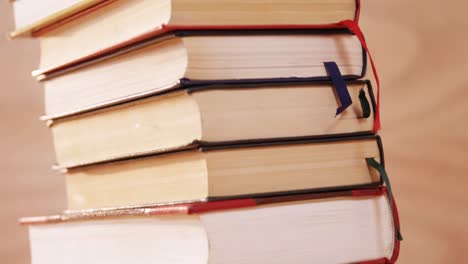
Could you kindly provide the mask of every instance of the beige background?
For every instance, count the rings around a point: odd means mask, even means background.
[[[464,0],[440,1],[377,0],[367,1],[363,0],[362,24],[379,69],[383,85],[383,136],[389,173],[392,178],[401,216],[403,233],[405,237],[399,263],[468,263],[468,256],[465,251],[468,247],[468,190],[468,159],[467,155],[468,141],[468,30],[465,15],[468,4]],[[2,38],[0,42],[0,75],[1,85],[0,116],[1,120],[0,137],[0,263],[29,263],[28,241],[26,228],[17,225],[17,217],[48,214],[60,211],[65,207],[64,185],[62,177],[48,169],[54,160],[50,135],[44,125],[37,119],[43,108],[42,88],[28,75],[38,63],[38,47],[36,42],[29,40],[9,42]],[[13,28],[13,19],[8,1],[0,1],[0,32],[4,33]]]

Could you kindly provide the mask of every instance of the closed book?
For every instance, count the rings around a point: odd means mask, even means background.
[[[288,30],[276,31],[201,31],[180,31],[159,37],[68,69],[44,76],[44,82],[46,102],[46,115],[65,115],[86,110],[94,109],[177,88],[206,84],[232,84],[285,81],[321,81],[331,79],[323,63],[334,61],[337,65],[343,78],[347,80],[356,79],[365,75],[366,67],[366,55],[357,36],[342,31]]]
[[[200,28],[268,28],[291,27],[301,28],[320,27],[335,28],[340,26],[336,23],[343,20],[352,20],[357,21],[359,14],[359,1],[353,0],[302,0],[290,2],[285,2],[281,0],[264,1],[260,0],[222,0],[218,1],[206,0],[154,0],[120,1],[106,0],[108,1],[90,1],[98,4],[84,10],[70,8],[60,16],[54,15],[44,21],[13,33],[13,36],[31,32],[40,39],[42,56],[41,71],[50,71],[56,68],[123,47],[149,37],[155,36],[179,28],[191,29]]]
[[[227,85],[193,86],[189,88],[177,89],[161,94],[103,109],[64,117],[55,117],[48,123],[53,135],[57,162],[60,167],[72,167],[82,164],[88,164],[145,154],[153,154],[200,144],[220,145],[236,143],[280,140],[286,138],[319,138],[371,134],[374,120],[374,99],[371,86],[369,81],[349,81],[346,86],[354,103],[337,117],[335,113],[340,104],[336,97],[333,85],[329,82],[317,83],[261,83],[246,85]]]
[[[368,165],[367,159],[372,158],[383,165],[383,151],[380,139],[374,136],[356,136],[358,137],[305,140],[285,140],[280,142],[252,143],[212,146],[200,144],[159,154],[70,168],[66,169],[66,180],[68,208],[72,210],[136,206],[167,202],[200,201],[223,198],[262,196],[274,194],[295,193],[356,188],[379,185],[383,182],[380,173]]]
[[[25,218],[20,221],[29,226],[32,260],[32,264],[75,263],[185,263],[195,264],[218,263],[231,264],[264,263],[362,263],[371,264],[395,263],[398,256],[400,243],[398,239],[399,225],[396,207],[392,199],[388,197],[385,187],[360,190],[301,195],[191,203],[140,208],[113,210],[70,212],[57,216]]]

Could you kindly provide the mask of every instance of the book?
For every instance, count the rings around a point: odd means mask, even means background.
[[[62,171],[66,180],[67,210],[58,215],[22,218],[20,222],[29,228],[33,263],[324,263],[394,264],[398,258],[401,236],[398,215],[389,178],[386,172],[382,142],[377,133],[380,128],[380,82],[371,54],[358,24],[360,9],[360,0],[217,0],[72,0],[35,2],[25,0],[13,2],[18,28],[9,37],[27,36],[39,38],[41,45],[41,63],[32,76],[45,85],[46,109],[43,118],[53,133],[57,159],[56,168]],[[377,89],[375,99],[370,81],[365,80],[368,58]]]
[[[388,198],[385,187],[373,189],[255,199],[245,199],[174,205],[162,205],[153,207],[104,211],[85,211],[47,217],[26,218],[21,220],[23,224],[29,225],[32,261],[36,264],[69,263],[191,263],[224,263],[228,264],[267,263],[376,263],[393,263],[397,260],[400,244],[396,234],[399,230],[398,216],[395,204]]]
[[[285,81],[307,81],[328,80],[329,76],[324,66],[324,62],[335,61],[345,80],[356,79],[365,75],[366,65],[366,55],[358,38],[353,34],[316,31],[289,31],[244,31],[240,32],[224,31],[181,31],[151,40],[84,64],[45,76],[44,84],[46,101],[46,115],[66,115],[85,110],[94,109],[177,88],[205,84],[250,83]]]
[[[338,116],[335,116],[336,109],[340,106],[331,83],[278,83],[249,85],[199,86],[177,90],[99,110],[56,119],[49,123],[53,136],[57,161],[59,167],[72,167],[82,164],[88,164],[143,154],[157,153],[201,144],[228,144],[244,142],[280,140],[286,138],[297,138],[312,137],[319,138],[371,133],[374,120],[373,116],[375,103],[371,86],[369,81],[350,81],[347,86],[354,104]]]
[[[123,207],[147,205],[167,202],[202,201],[213,199],[252,196],[260,196],[276,194],[356,188],[379,185],[382,181],[380,173],[368,165],[367,158],[374,158],[383,165],[383,153],[380,138],[373,136],[359,136],[359,137],[312,140],[294,140],[277,142],[240,144],[216,146],[193,146],[189,149],[174,150],[163,154],[146,156],[70,168],[65,171],[68,206],[70,210]]]
[[[15,37],[27,34],[55,23],[70,16],[72,14],[80,12],[107,0],[62,0],[58,1],[54,0],[43,0],[39,1],[31,0],[10,0],[13,6],[16,30],[10,34],[11,37]]]
[[[33,35],[39,37],[41,43],[42,57],[46,60],[41,63],[41,71],[50,71],[55,68],[87,58],[134,43],[146,38],[179,28],[245,28],[312,27],[341,27],[335,23],[344,20],[357,20],[359,15],[359,2],[355,0],[298,0],[289,3],[279,0],[272,0],[267,2],[260,0],[222,0],[218,1],[206,0],[193,1],[189,0],[142,0],[138,1],[105,1],[97,6],[73,15],[34,32]],[[60,60],[46,59],[58,50],[63,50],[63,55]]]

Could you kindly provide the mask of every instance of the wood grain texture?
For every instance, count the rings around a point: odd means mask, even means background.
[[[468,263],[468,257],[464,251],[468,244],[468,231],[466,227],[468,195],[464,187],[468,184],[466,155],[468,147],[468,127],[466,123],[468,92],[468,76],[465,72],[468,66],[468,41],[466,13],[468,1],[437,1],[373,0],[363,2],[362,26],[378,66],[382,81],[382,108],[383,126],[382,135],[386,152],[386,159],[389,173],[393,180],[394,190],[400,210],[404,239],[399,263],[410,264]],[[28,73],[38,65],[38,47],[36,42],[24,40],[9,42],[0,37],[0,71],[2,83],[2,97],[0,103],[0,114],[2,121],[0,132],[0,181],[0,231],[2,235],[0,242],[0,258],[6,263],[29,264],[29,253],[26,229],[15,224],[19,216],[50,214],[65,208],[64,179],[48,169],[53,160],[52,146],[49,132],[37,118],[43,112],[42,91]],[[0,1],[0,32],[4,33],[13,28],[13,18],[7,1]]]
[[[42,122],[38,120],[38,115],[43,112],[43,90],[31,77],[30,72],[37,66],[39,57],[39,47],[37,42],[30,40],[8,41],[5,35],[14,27],[11,7],[7,1],[0,1],[0,78],[1,82],[0,115],[2,122],[0,126],[0,232],[0,262],[4,263],[21,264],[29,263],[29,250],[27,230],[18,224],[18,218],[22,215],[33,215],[56,212],[65,206],[64,178],[50,171],[50,165],[54,162],[51,135]]]
[[[466,28],[468,24],[463,11],[468,7],[468,1],[413,1],[395,0],[391,1],[375,0],[363,2],[363,11],[361,24],[371,47],[381,75],[383,92],[382,99],[383,130],[382,134],[389,174],[392,178],[402,222],[402,231],[405,237],[402,247],[400,263],[468,263],[468,257],[463,250],[468,246],[468,229],[466,225],[468,196],[465,187],[468,183],[467,170],[468,127],[466,122],[468,95],[468,76],[466,72],[468,64],[468,36]]]

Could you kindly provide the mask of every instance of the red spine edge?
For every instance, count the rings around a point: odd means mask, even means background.
[[[354,21],[358,24],[359,22],[361,10],[361,0],[356,0],[356,12]]]
[[[256,200],[249,198],[246,199],[227,200],[223,201],[205,202],[194,203],[188,205],[188,214],[196,214],[214,211],[222,210],[237,209],[249,207],[253,207],[257,206]]]
[[[360,262],[357,264],[385,264],[389,263],[389,260],[386,258],[382,258],[380,259],[369,261]]]
[[[357,264],[393,264],[397,261],[400,251],[400,242],[398,239],[397,232],[400,228],[400,224],[398,211],[396,206],[395,199],[393,199],[393,218],[395,231],[394,236],[394,250],[390,259],[386,258],[376,259],[378,260],[363,261]],[[387,187],[381,187],[376,189],[362,190],[357,190],[353,191],[353,196],[361,196],[376,195],[380,195],[377,193],[383,194],[387,194]]]
[[[359,190],[359,189],[351,191],[352,195],[352,196],[356,197],[363,196],[377,196],[385,194],[387,192],[385,187],[380,187],[376,188],[368,189],[363,189]]]

